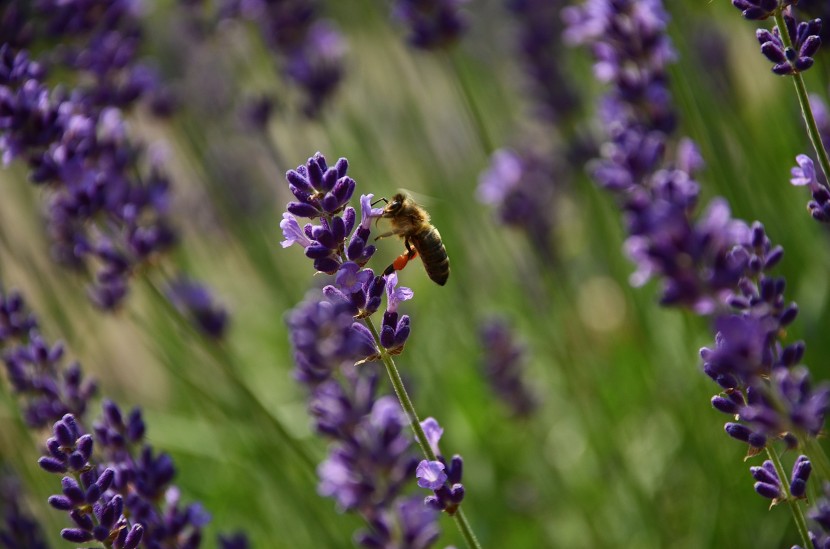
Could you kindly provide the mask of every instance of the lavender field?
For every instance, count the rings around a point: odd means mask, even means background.
[[[573,0],[0,0],[0,548],[61,548],[577,548],[830,547],[830,464],[824,420],[830,405],[830,106],[830,37],[822,26],[830,7],[821,0]]]

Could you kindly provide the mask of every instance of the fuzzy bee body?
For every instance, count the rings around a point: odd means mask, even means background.
[[[399,193],[394,196],[384,209],[382,217],[390,220],[393,230],[376,238],[397,235],[403,238],[407,252],[399,257],[394,263],[387,268],[384,274],[390,274],[396,270],[402,270],[407,263],[417,255],[420,255],[426,271],[431,280],[442,286],[446,284],[450,271],[448,255],[439,232],[430,222],[429,214],[409,197]]]

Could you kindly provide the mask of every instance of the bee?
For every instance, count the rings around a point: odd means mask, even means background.
[[[420,255],[426,271],[430,279],[441,286],[445,285],[449,276],[450,269],[448,256],[439,232],[430,222],[430,217],[426,210],[407,195],[398,192],[390,201],[383,199],[387,204],[383,210],[382,218],[390,219],[392,230],[378,236],[375,240],[395,235],[403,239],[407,251],[399,256],[382,274],[387,275],[403,269],[409,261]]]

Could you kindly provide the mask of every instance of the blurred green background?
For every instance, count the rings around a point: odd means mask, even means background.
[[[316,479],[251,399],[279,418],[315,463],[323,460],[327,444],[312,433],[303,389],[293,382],[291,353],[283,317],[321,279],[298,248],[281,249],[278,224],[289,196],[282,174],[319,150],[332,162],[345,155],[359,192],[388,197],[400,187],[428,197],[427,206],[452,258],[452,275],[446,288],[431,283],[418,265],[401,273],[401,283],[414,289],[415,298],[401,306],[412,318],[412,336],[397,362],[422,417],[433,416],[444,425],[443,451],[465,456],[466,512],[484,547],[783,547],[797,540],[787,508],[773,508],[753,490],[745,448],[723,434],[724,416],[708,404],[716,386],[701,373],[697,350],[713,341],[706,320],[657,306],[655,285],[635,290],[627,282],[633,267],[620,251],[624,237],[619,212],[608,194],[596,188],[579,165],[555,209],[557,265],[541,264],[523,235],[499,224],[492,211],[475,200],[478,175],[489,165],[459,81],[468,83],[494,146],[516,146],[532,119],[525,77],[515,56],[515,24],[498,0],[480,0],[469,5],[470,31],[450,55],[409,49],[383,1],[326,2],[326,14],[341,26],[350,44],[345,82],[319,120],[306,119],[254,31],[243,25],[227,25],[203,42],[187,42],[180,10],[173,1],[146,4],[147,52],[186,101],[171,121],[159,122],[140,112],[130,118],[131,127],[147,140],[163,143],[175,186],[174,219],[184,233],[181,246],[158,267],[162,271],[181,265],[210,284],[233,315],[226,351],[235,371],[230,375],[192,333],[177,325],[138,280],[125,308],[111,317],[96,312],[83,295],[86,281],[52,264],[42,219],[42,190],[27,184],[20,164],[0,172],[0,280],[24,292],[50,338],[66,340],[71,355],[100,380],[101,392],[128,408],[139,404],[146,413],[149,441],[174,455],[185,499],[200,499],[214,517],[204,536],[209,547],[217,532],[242,528],[258,548],[348,547],[361,519],[336,512],[334,502],[316,495]],[[681,132],[698,142],[708,166],[701,178],[704,199],[726,196],[736,217],[764,222],[770,237],[787,251],[779,270],[802,313],[787,337],[807,340],[806,359],[815,379],[827,379],[830,339],[822,335],[828,323],[828,234],[805,213],[806,192],[787,183],[795,155],[810,150],[790,81],[773,75],[754,42],[754,29],[727,2],[671,1],[671,35],[680,57],[671,72],[671,86],[681,117]],[[506,317],[528,349],[527,377],[543,404],[530,419],[513,420],[482,378],[482,349],[476,333],[482,320],[495,313]],[[43,436],[25,431],[5,383],[0,410],[0,454],[26,478],[30,504],[57,548],[64,515],[48,508],[44,499],[58,488],[56,479],[34,466]],[[584,132],[597,132],[594,101],[604,90],[593,80],[585,51],[562,51],[569,77],[590,111],[578,123]],[[281,102],[264,134],[241,126],[236,111],[244,98],[272,92]],[[810,91],[826,97],[830,58],[820,58],[807,76]],[[383,242],[370,266],[380,270],[401,250],[392,239]],[[464,545],[450,519],[442,517],[439,547]]]

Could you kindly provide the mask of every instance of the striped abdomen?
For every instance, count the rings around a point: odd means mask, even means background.
[[[438,284],[443,286],[447,281],[449,274],[449,259],[438,230],[431,225],[410,237],[410,240],[416,250],[420,255],[426,271],[431,280]]]

